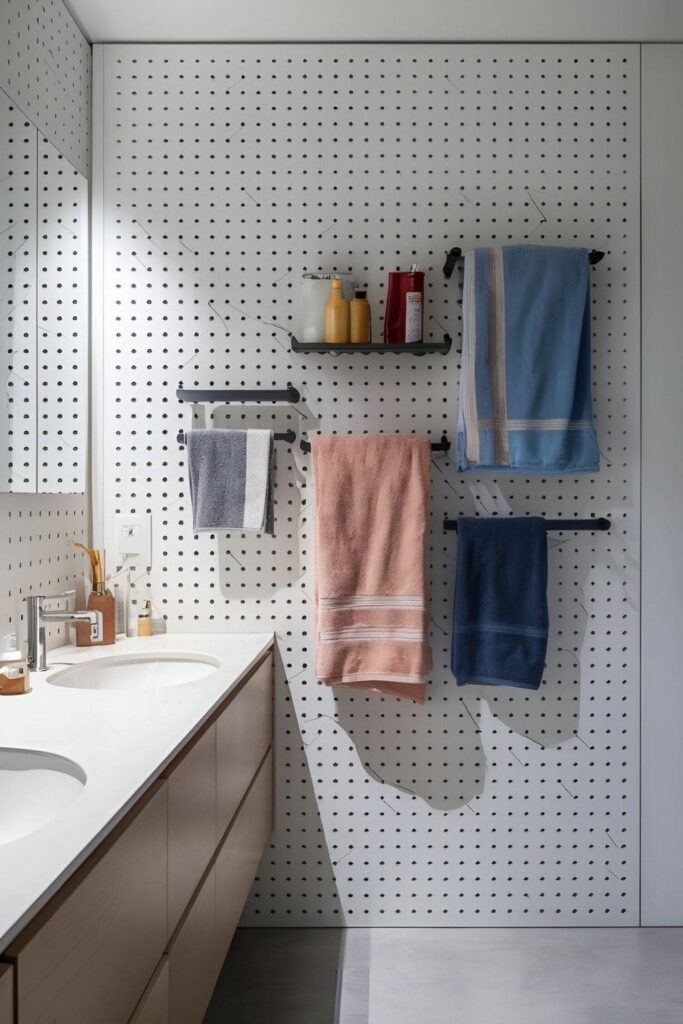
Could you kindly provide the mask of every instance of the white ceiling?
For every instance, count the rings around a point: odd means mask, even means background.
[[[671,41],[683,39],[683,2],[679,0],[65,0],[87,37],[94,42],[190,42],[346,40],[445,40],[538,40]]]

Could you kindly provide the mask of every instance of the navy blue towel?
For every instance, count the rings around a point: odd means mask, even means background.
[[[459,518],[458,523],[458,541],[452,657],[452,669],[459,686],[475,682],[537,690],[542,680],[548,636],[547,580],[547,542],[543,518],[508,518]]]

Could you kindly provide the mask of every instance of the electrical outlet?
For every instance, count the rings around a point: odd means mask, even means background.
[[[117,514],[115,519],[116,541],[116,559],[117,567],[121,567],[124,563],[129,566],[147,570],[151,565],[151,514]]]

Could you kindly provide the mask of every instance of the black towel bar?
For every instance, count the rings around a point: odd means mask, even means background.
[[[243,390],[207,389],[178,389],[175,394],[180,401],[191,403],[222,403],[257,402],[272,403],[285,402],[295,404],[300,401],[300,392],[289,383],[285,389],[251,389]]]
[[[289,429],[287,431],[274,433],[274,440],[279,441],[284,441],[290,444],[294,442],[296,438],[295,430]],[[177,435],[177,443],[181,445],[186,445],[186,432],[180,430]]]
[[[443,269],[444,276],[448,279],[451,277],[457,261],[463,257],[463,250],[458,247],[452,247],[446,255],[446,260]],[[592,250],[589,254],[589,263],[594,266],[604,258],[605,253],[598,250]]]
[[[433,452],[443,451],[445,452],[449,451],[451,446],[446,434],[444,434],[439,442],[431,442],[431,448]],[[303,452],[311,452],[311,443],[303,439],[300,443],[300,447]]]
[[[609,530],[611,526],[611,521],[607,518],[602,517],[593,519],[550,519],[546,520],[545,525],[546,531],[605,531]],[[458,528],[458,520],[445,518],[443,526],[444,530],[457,532]]]

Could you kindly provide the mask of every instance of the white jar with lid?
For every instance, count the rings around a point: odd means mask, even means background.
[[[298,340],[303,343],[318,344],[325,341],[325,306],[330,296],[331,279],[339,279],[342,283],[342,296],[349,301],[353,298],[356,284],[353,274],[345,272],[336,273],[324,273],[307,273],[302,276],[301,303]]]

